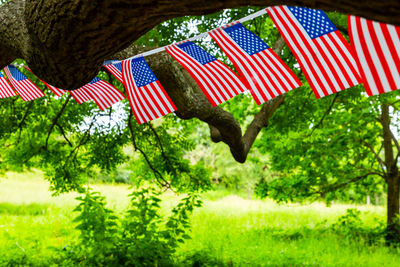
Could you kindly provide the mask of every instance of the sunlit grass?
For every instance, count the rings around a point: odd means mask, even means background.
[[[293,204],[279,205],[269,200],[249,200],[221,191],[206,193],[203,207],[195,211],[192,220],[192,238],[179,248],[177,259],[184,266],[192,265],[196,261],[203,266],[379,266],[400,266],[400,252],[380,245],[367,245],[354,240],[347,240],[325,230],[350,208],[356,208],[362,211],[362,220],[372,226],[383,220],[385,211],[383,207],[360,205],[361,206],[335,204],[328,208],[322,203],[315,203],[307,205]],[[6,178],[0,178],[0,265],[22,262],[33,265],[46,265],[48,259],[55,257],[66,246],[70,246],[79,235],[72,222],[75,215],[72,210],[77,203],[75,197],[79,194],[71,193],[55,197],[48,191],[49,185],[40,172],[24,174],[9,173]],[[108,206],[121,214],[129,204],[128,195],[131,189],[126,185],[100,185],[89,185],[107,197]],[[171,193],[162,197],[165,202],[164,206],[168,208],[178,201]]]

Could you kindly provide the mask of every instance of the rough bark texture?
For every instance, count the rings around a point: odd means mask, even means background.
[[[77,0],[13,0],[0,6],[0,69],[18,57],[25,59],[32,70],[43,80],[55,86],[66,89],[72,89],[80,87],[90,81],[97,73],[101,67],[103,60],[127,47],[135,40],[161,22],[174,17],[189,15],[198,15],[210,13],[226,8],[248,5],[268,6],[282,4],[297,5],[358,15],[373,19],[395,24],[400,24],[399,12],[400,8],[400,1],[396,0],[377,1],[365,0],[253,0],[163,0],[99,0],[95,1]]]
[[[385,163],[386,171],[385,178],[387,185],[387,234],[386,238],[389,243],[396,242],[400,242],[400,227],[397,220],[397,217],[400,213],[399,205],[400,203],[400,175],[397,163],[397,155],[395,158],[393,151],[393,145],[392,141],[393,137],[390,128],[390,120],[389,107],[386,103],[381,106],[382,111],[381,118],[380,118],[382,126],[383,132],[383,144],[385,156]]]

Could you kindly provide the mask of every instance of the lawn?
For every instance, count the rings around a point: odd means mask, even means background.
[[[321,203],[302,205],[298,204],[278,205],[269,200],[250,200],[222,191],[204,193],[204,205],[192,215],[192,238],[180,247],[176,255],[177,262],[183,266],[364,266],[400,266],[400,250],[385,247],[381,242],[369,244],[363,240],[348,238],[329,230],[331,225],[350,208],[356,208],[362,212],[361,217],[364,224],[373,227],[384,221],[385,207],[333,204],[330,208]],[[73,193],[52,197],[48,189],[49,185],[38,171],[26,174],[9,173],[6,177],[0,179],[0,266],[30,265],[45,266],[51,263],[57,266],[57,254],[76,240],[78,233],[74,228],[72,221],[75,215],[72,209],[78,203],[73,199],[78,195]],[[129,186],[123,185],[105,185],[99,184],[90,186],[105,195],[110,208],[122,212],[128,205]],[[171,207],[178,199],[173,195],[168,193],[163,196],[165,208]]]

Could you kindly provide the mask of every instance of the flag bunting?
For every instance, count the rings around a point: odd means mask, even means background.
[[[250,92],[257,104],[261,104],[302,85],[294,73],[276,53],[259,37],[245,27],[242,23],[265,14],[269,15],[291,51],[316,97],[320,98],[363,83],[368,96],[376,95],[400,89],[400,26],[391,25],[349,15],[347,18],[350,41],[350,45],[323,11],[306,8],[282,5],[263,9],[227,25],[202,33],[187,40],[151,50],[122,61],[116,60],[105,61],[102,66],[124,85],[132,111],[138,123],[145,123],[175,111],[176,107],[144,59],[145,56],[165,51],[181,65],[193,78],[213,107],[245,92]],[[5,75],[0,71],[0,99],[18,95],[26,102],[44,96],[43,92],[12,64],[4,68]],[[124,99],[125,95],[108,82],[96,77],[83,87],[68,92],[80,104],[92,100],[103,110]],[[193,42],[208,35],[214,40],[233,64],[235,72],[215,57]],[[67,92],[42,81],[56,96],[60,97]]]

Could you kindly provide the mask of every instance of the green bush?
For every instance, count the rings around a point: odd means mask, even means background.
[[[345,215],[339,217],[336,222],[332,224],[331,229],[336,233],[348,240],[352,241],[356,240],[365,242],[370,245],[384,242],[384,237],[386,232],[386,228],[384,222],[380,222],[375,226],[367,225],[360,219],[361,212],[356,209],[347,209]]]
[[[152,188],[143,188],[135,191],[131,194],[131,206],[123,218],[116,216],[114,212],[106,208],[105,198],[96,192],[87,191],[86,196],[77,198],[80,202],[75,211],[80,212],[75,220],[78,224],[76,228],[80,231],[80,239],[79,243],[66,250],[64,264],[69,263],[86,266],[118,266],[122,265],[135,266],[174,266],[174,260],[173,256],[179,244],[190,238],[187,233],[190,227],[189,222],[189,214],[197,207],[201,205],[196,194],[192,194],[185,197],[172,209],[171,214],[165,218],[160,214],[160,192]]]

